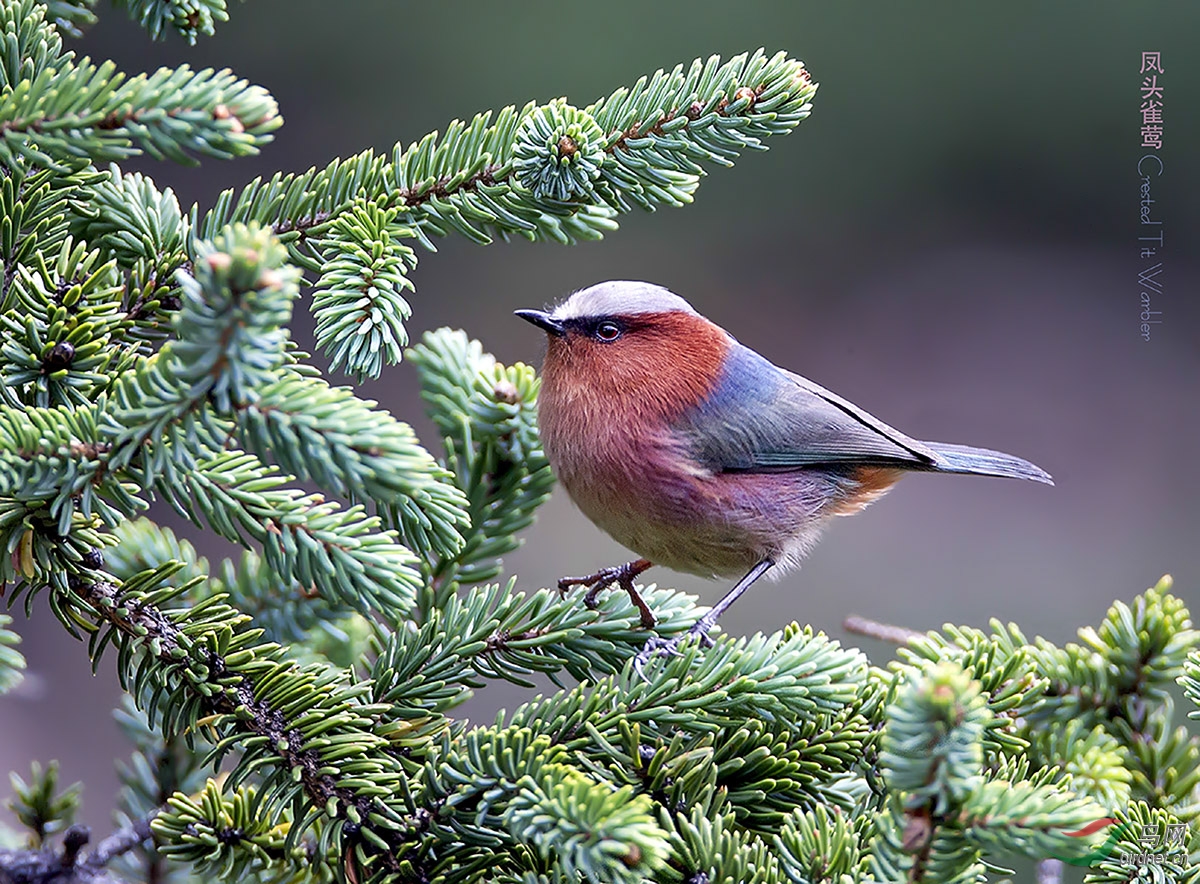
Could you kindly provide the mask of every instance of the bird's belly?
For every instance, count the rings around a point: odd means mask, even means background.
[[[818,486],[821,477],[797,475],[713,474],[676,468],[651,458],[633,458],[612,464],[609,469],[562,477],[564,486],[585,515],[617,541],[657,565],[704,576],[738,576],[767,556],[785,567],[795,563],[811,545],[825,521],[832,515],[827,506],[831,496]]]
[[[723,524],[701,521],[660,520],[633,512],[618,513],[608,510],[602,513],[587,513],[589,517],[619,543],[654,563],[680,572],[697,574],[705,577],[732,576],[743,573],[762,558],[758,539]]]

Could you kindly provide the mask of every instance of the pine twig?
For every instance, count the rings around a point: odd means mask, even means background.
[[[81,853],[91,837],[87,826],[78,825],[70,827],[64,834],[61,851],[45,848],[38,850],[0,850],[0,883],[5,884],[108,884],[116,880],[107,874],[106,867],[111,861],[135,848],[151,837],[150,822],[157,813],[157,809],[150,814],[107,836],[86,857]]]
[[[888,624],[873,620],[857,615],[851,615],[844,620],[843,627],[848,633],[861,635],[899,645],[905,645],[914,639],[922,637],[923,633],[904,627]]]
[[[97,870],[104,867],[115,858],[128,852],[151,838],[150,824],[159,811],[157,809],[149,814],[135,821],[130,825],[114,832],[102,840],[83,862],[83,865],[90,869]]]

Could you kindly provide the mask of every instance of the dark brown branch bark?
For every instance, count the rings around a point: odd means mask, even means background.
[[[132,850],[150,838],[150,823],[157,811],[131,825],[114,832],[100,842],[93,851],[85,854],[83,850],[90,838],[90,833],[86,826],[73,826],[64,833],[61,848],[45,847],[38,850],[0,850],[0,884],[109,884],[118,882],[107,871],[108,864],[117,857]]]

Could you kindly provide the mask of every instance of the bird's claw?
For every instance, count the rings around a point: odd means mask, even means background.
[[[633,659],[633,669],[641,679],[646,680],[644,668],[650,661],[652,657],[667,657],[679,655],[679,646],[689,634],[685,634],[669,640],[656,636],[651,637]]]
[[[615,584],[625,591],[639,611],[641,625],[648,630],[656,625],[656,618],[638,592],[632,579],[651,565],[648,561],[640,560],[621,566],[605,568],[585,577],[565,577],[558,580],[557,587],[563,598],[569,590],[577,586],[587,586],[588,590],[583,599],[584,606],[590,610],[596,610],[599,606],[598,595],[604,590]]]
[[[594,610],[599,606],[598,597],[599,593],[620,581],[621,574],[619,568],[605,568],[593,574],[583,577],[565,577],[558,580],[557,587],[561,597],[565,597],[569,590],[578,586],[587,586],[588,590],[583,599],[584,605],[590,610]]]
[[[557,585],[559,591],[565,593],[570,589],[580,585],[592,585],[608,577],[603,570],[585,577],[563,577],[558,580]],[[607,582],[612,582],[610,577]]]
[[[711,648],[716,644],[708,633],[710,626],[704,623],[698,623],[687,632],[672,639],[664,639],[658,636],[651,637],[633,659],[633,667],[639,678],[646,679],[644,668],[653,656],[662,657],[680,656],[679,647],[689,639],[698,638],[704,648]]]

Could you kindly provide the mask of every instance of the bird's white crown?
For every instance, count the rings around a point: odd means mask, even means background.
[[[594,317],[678,311],[696,314],[694,308],[685,300],[662,286],[640,281],[614,280],[599,283],[573,293],[552,311],[551,316],[556,321]]]

